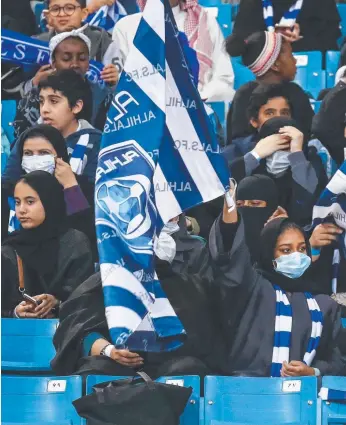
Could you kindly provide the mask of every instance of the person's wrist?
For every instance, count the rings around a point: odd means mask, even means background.
[[[74,178],[72,178],[70,179],[64,183],[63,182],[63,187],[64,189],[68,189],[72,187],[77,186],[78,184],[77,180]]]
[[[261,154],[257,151],[259,150],[256,150],[256,148],[254,149],[250,152],[257,161],[259,162],[262,158]]]

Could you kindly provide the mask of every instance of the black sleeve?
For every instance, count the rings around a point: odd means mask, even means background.
[[[22,299],[18,290],[19,285],[18,272],[15,253],[9,246],[3,246],[1,252],[1,279],[2,283],[1,288],[1,313],[2,317],[13,317],[13,313],[14,309],[23,299]]]
[[[311,105],[310,100],[308,96],[300,86],[294,83],[289,83],[288,87],[289,89],[287,93],[291,102],[293,110],[293,116],[297,121],[301,130],[304,133],[306,141],[310,139],[311,130],[312,122],[314,116],[314,112]]]
[[[298,16],[297,22],[300,26],[301,34],[303,38],[292,45],[294,51],[310,51],[317,50],[323,52],[330,50],[339,50],[337,41],[341,34],[340,27],[339,29],[340,19],[335,0],[307,0],[303,6],[301,12]]]
[[[239,7],[239,11],[236,17],[233,29],[233,32],[245,38],[255,32],[267,30],[265,24],[263,17],[262,2],[259,0],[241,0]]]

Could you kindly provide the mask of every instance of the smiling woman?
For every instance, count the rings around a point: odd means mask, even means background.
[[[55,317],[57,313],[57,308],[79,284],[93,273],[93,264],[88,240],[83,234],[73,229],[69,229],[67,224],[63,188],[52,175],[44,171],[36,171],[26,175],[16,184],[14,192],[16,215],[21,225],[21,229],[11,234],[2,247],[2,282],[2,316],[12,317],[43,318]],[[26,293],[33,297],[37,302],[23,301],[19,289],[19,270],[17,264],[17,255],[22,259],[24,270],[24,279]]]

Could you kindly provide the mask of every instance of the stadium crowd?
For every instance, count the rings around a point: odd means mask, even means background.
[[[63,375],[96,373],[129,376],[141,367],[152,376],[181,374],[259,376],[305,376],[346,375],[346,329],[342,329],[341,317],[346,317],[346,247],[337,251],[345,242],[346,220],[346,182],[339,200],[343,211],[336,221],[332,217],[313,227],[313,211],[327,185],[346,159],[346,45],[341,38],[340,19],[335,0],[241,0],[232,33],[225,39],[215,17],[194,0],[170,0],[184,50],[202,101],[230,103],[224,132],[216,114],[209,115],[220,145],[220,151],[228,165],[233,182],[230,193],[235,205],[231,209],[223,197],[195,207],[167,223],[155,244],[155,268],[163,289],[187,333],[185,344],[175,351],[163,353],[134,352],[114,347],[106,321],[95,226],[94,187],[103,129],[124,64],[133,45],[145,0],[123,2],[128,13],[109,30],[93,25],[84,25],[88,15],[103,6],[112,6],[115,0],[47,0],[43,14],[48,30],[40,33],[29,0],[2,1],[2,27],[49,43],[50,63],[33,69],[2,61],[2,99],[17,101],[16,116],[13,123],[15,138],[11,143],[2,128],[2,152],[6,153],[6,166],[2,174],[2,316],[15,320],[29,318],[59,318],[60,324],[53,340],[57,353],[52,362],[53,371]],[[308,93],[294,81],[297,68],[293,51],[341,51],[338,76],[335,86],[320,93],[321,109],[315,113]],[[287,331],[286,322],[277,319],[283,316],[291,323],[288,361],[275,360],[275,330]],[[239,57],[256,78],[236,90],[231,57]],[[91,59],[103,63],[102,84],[86,79]],[[298,7],[294,26],[282,25],[282,19],[293,6]],[[264,18],[263,7],[272,2],[271,22]],[[26,299],[19,291],[25,283]]]

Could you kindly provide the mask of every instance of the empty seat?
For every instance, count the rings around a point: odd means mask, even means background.
[[[162,377],[156,380],[159,382],[176,385],[188,387],[192,387],[192,393],[184,412],[181,416],[180,421],[180,425],[199,425],[200,396],[200,378],[197,376],[175,376],[171,377]],[[87,377],[86,386],[86,394],[91,394],[93,386],[99,383],[119,379],[124,379],[124,377],[115,376],[95,375],[91,375]]]
[[[322,425],[326,425],[330,424],[337,425],[346,425],[346,404],[341,402],[333,401],[322,401]],[[330,389],[346,391],[346,377],[339,377],[327,376],[322,378],[322,386]]]
[[[315,377],[287,378],[259,378],[206,376],[205,381],[205,390],[204,394],[205,406],[205,425],[217,424],[240,425],[299,425],[316,425],[317,389],[317,381]]]
[[[234,85],[234,89],[236,90],[243,85],[251,81],[255,80],[255,77],[253,73],[245,66],[241,63],[241,59],[242,58],[238,57],[236,58],[232,58],[232,64],[235,78]]]
[[[326,70],[327,74],[326,81],[327,88],[329,88],[334,87],[335,83],[335,76],[338,69],[338,65],[340,60],[340,52],[336,51],[329,51],[327,52],[326,53]]]
[[[3,371],[51,371],[50,362],[55,355],[55,351],[52,340],[56,329],[58,325],[58,320],[54,319],[1,319],[2,333],[2,353],[1,366]]]
[[[317,100],[319,94],[322,89],[326,88],[326,72],[323,70],[310,71],[308,68],[302,68],[297,68],[297,72],[296,77],[294,81],[302,87],[306,91],[308,95]]]
[[[346,4],[339,4],[337,5],[339,14],[341,18],[341,24],[340,22],[341,31],[344,36],[346,35]]]
[[[1,423],[4,425],[82,425],[82,420],[74,409],[72,402],[82,396],[82,379],[80,376],[58,377],[49,377],[5,376],[3,375],[1,379],[2,387],[1,401],[2,401],[2,419]]]
[[[221,125],[224,129],[225,126],[226,118],[226,106],[228,111],[228,103],[222,102],[211,102],[207,104],[213,109],[213,110],[218,117],[219,120]]]
[[[216,19],[219,24],[223,34],[225,38],[226,37],[231,34],[232,28],[231,24],[232,16],[232,4],[226,4],[219,2],[221,1],[213,0],[203,0],[198,3],[209,11],[208,13],[212,14]]]
[[[346,327],[346,318],[343,318],[342,321],[342,325],[345,329]]]

